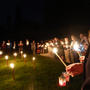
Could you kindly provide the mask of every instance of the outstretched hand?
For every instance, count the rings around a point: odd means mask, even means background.
[[[83,63],[75,63],[68,65],[66,68],[66,72],[73,77],[82,73],[83,71]]]

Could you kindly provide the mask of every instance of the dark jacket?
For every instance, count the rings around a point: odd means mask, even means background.
[[[90,44],[86,54],[84,65],[84,80],[81,90],[90,90]]]

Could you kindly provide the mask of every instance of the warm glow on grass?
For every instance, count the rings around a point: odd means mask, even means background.
[[[12,63],[11,62],[10,66],[13,70],[14,67],[14,64]]]

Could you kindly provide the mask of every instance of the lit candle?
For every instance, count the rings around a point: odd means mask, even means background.
[[[17,52],[13,53],[14,58],[15,56],[15,62],[16,60],[17,53],[15,53]]]
[[[73,48],[75,51],[79,51],[79,45],[76,41],[74,45],[73,44]]]
[[[36,58],[34,57],[32,58],[33,62],[33,69],[35,69],[35,62]]]
[[[23,54],[24,59],[24,63],[26,63],[26,59],[27,55],[25,54]]]
[[[15,75],[14,64],[12,63],[11,62],[10,67],[12,70],[12,75],[14,81],[15,79]]]
[[[59,59],[63,64],[65,67],[67,66],[59,55],[57,54],[58,50],[57,48],[53,48],[53,51]]]
[[[28,46],[29,45],[29,41],[27,39],[26,41],[26,45]]]
[[[5,57],[7,64],[8,67],[8,55],[5,56]]]
[[[65,42],[61,41],[61,44],[64,45],[64,43]]]
[[[0,51],[0,56],[2,56],[3,52],[4,51]]]
[[[36,58],[34,57],[32,59],[34,62]]]
[[[7,46],[10,46],[10,43],[7,43]]]
[[[20,51],[21,56],[22,58],[23,51]]]

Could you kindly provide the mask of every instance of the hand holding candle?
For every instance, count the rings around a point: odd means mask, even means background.
[[[82,73],[83,71],[83,63],[73,63],[75,64],[71,64],[66,67],[66,72],[73,77]]]
[[[57,48],[53,48],[53,51],[59,59],[63,64],[66,68],[67,66],[58,54],[57,55],[58,49]]]

